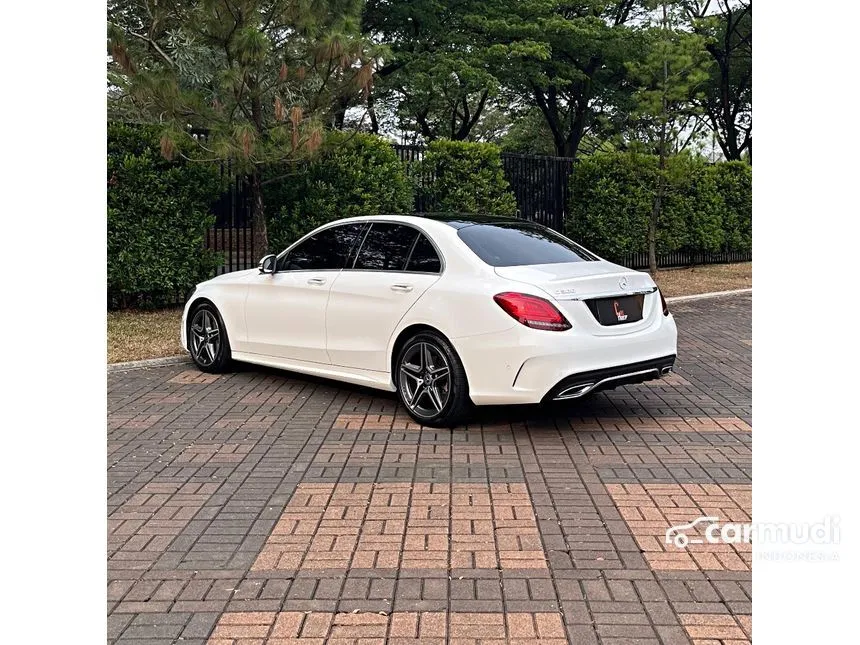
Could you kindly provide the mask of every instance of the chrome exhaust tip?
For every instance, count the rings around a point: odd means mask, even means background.
[[[557,401],[574,399],[582,397],[590,391],[595,385],[594,383],[588,383],[586,384],[581,384],[564,389],[555,396],[553,400]]]
[[[667,366],[662,368],[661,367],[660,374],[661,376],[665,376],[671,373],[672,372],[672,368],[671,366]]]

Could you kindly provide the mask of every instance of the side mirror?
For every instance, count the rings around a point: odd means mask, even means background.
[[[259,264],[259,272],[262,274],[271,274],[275,273],[276,269],[277,259],[277,255],[271,254],[262,258]]]

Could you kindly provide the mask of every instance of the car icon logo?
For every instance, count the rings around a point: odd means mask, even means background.
[[[626,276],[622,276],[619,280],[619,286],[622,290],[626,290],[628,285],[628,281]]]
[[[703,544],[703,539],[696,537],[692,538],[684,532],[694,528],[699,524],[706,523],[711,524],[718,521],[719,517],[709,516],[702,516],[687,524],[676,525],[667,529],[665,536],[665,544],[673,544],[678,548],[684,549],[690,544]]]

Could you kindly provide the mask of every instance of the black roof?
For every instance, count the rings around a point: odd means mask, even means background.
[[[457,229],[476,224],[504,224],[510,226],[522,227],[541,226],[537,223],[511,217],[477,214],[446,212],[432,212],[428,213],[414,213],[413,215],[444,222]]]

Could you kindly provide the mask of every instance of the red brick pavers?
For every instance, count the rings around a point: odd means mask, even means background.
[[[706,539],[704,528],[713,522],[702,523],[684,532],[691,538],[702,542],[691,543],[683,549],[666,542],[667,528],[690,523],[701,517],[715,517],[718,523],[749,523],[751,519],[751,487],[747,485],[687,484],[618,484],[606,486],[608,491],[643,552],[650,567],[657,570],[749,571],[751,562],[751,544],[743,542],[713,544]]]
[[[307,645],[327,643],[334,645],[369,645],[386,642],[397,645],[440,645],[447,643],[458,645],[499,645],[506,643],[528,645],[565,645],[567,641],[562,621],[557,614],[536,614],[517,612],[501,613],[457,613],[449,615],[443,612],[405,612],[388,615],[370,614],[334,614],[326,612],[305,613],[301,612],[250,612],[224,614],[209,640],[209,645],[249,645],[259,643],[264,640],[271,645]]]
[[[118,643],[452,642],[691,643],[740,643],[751,639],[750,550],[739,545],[695,545],[677,554],[659,542],[670,522],[713,511],[725,522],[748,519],[751,475],[749,296],[673,306],[681,330],[678,372],[670,379],[601,394],[585,404],[550,410],[507,408],[482,410],[471,425],[450,431],[423,428],[409,420],[390,395],[253,367],[213,377],[179,366],[114,373],[109,376],[108,489],[109,537],[108,640]]]
[[[546,568],[546,561],[527,490],[523,484],[479,484],[383,483],[379,484],[300,484],[252,568],[256,571],[345,568],[449,569],[454,568],[481,569]]]

